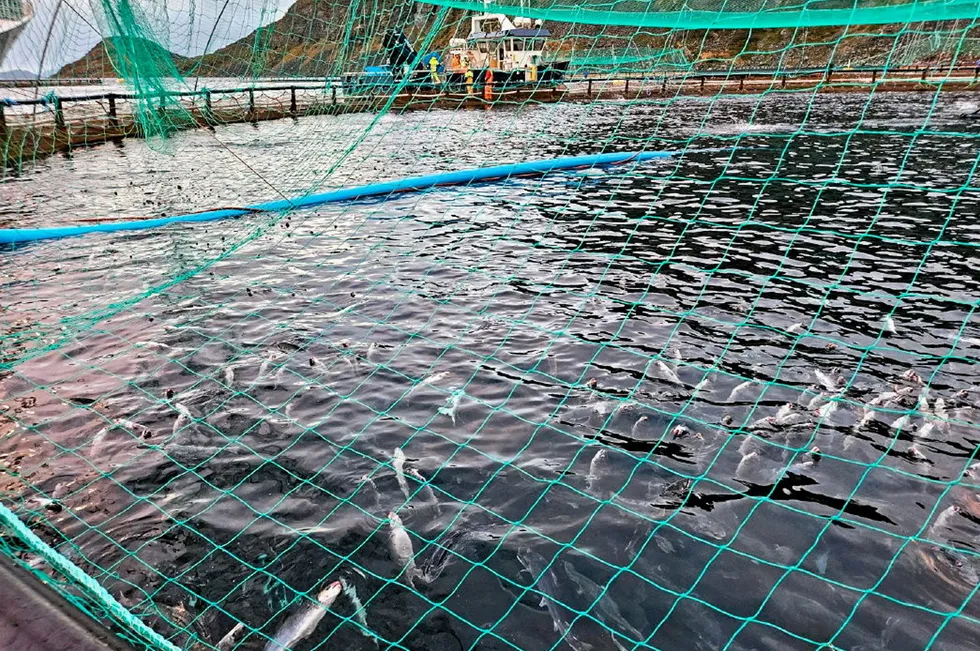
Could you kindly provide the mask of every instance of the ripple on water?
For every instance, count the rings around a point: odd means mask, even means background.
[[[552,561],[558,590],[575,640],[606,650],[638,632],[654,648],[855,648],[922,649],[939,630],[935,648],[960,649],[980,617],[973,599],[980,547],[972,456],[978,442],[978,296],[974,126],[950,118],[958,99],[894,95],[867,97],[680,99],[670,105],[556,105],[510,112],[385,115],[339,168],[340,151],[363,134],[367,116],[324,117],[225,129],[177,134],[166,160],[136,141],[39,163],[45,172],[0,187],[1,195],[24,204],[23,225],[259,201],[272,191],[224,159],[241,152],[266,181],[279,188],[333,187],[447,169],[635,146],[639,138],[658,148],[740,146],[594,174],[577,173],[321,208],[309,212],[38,244],[2,254],[2,353],[11,370],[0,371],[2,449],[20,478],[4,484],[28,513],[39,513],[81,561],[106,569],[101,580],[138,610],[146,593],[161,607],[188,611],[213,644],[232,624],[209,603],[272,636],[295,596],[333,575],[355,582],[375,633],[410,648],[535,648],[559,639],[516,554],[526,546]],[[413,593],[395,581],[385,515],[398,508],[423,565],[437,555],[432,542],[457,531],[450,561],[436,580]],[[374,648],[352,625],[333,618],[320,626],[338,648]],[[408,477],[412,498],[406,501],[390,458],[397,447],[429,486]],[[918,409],[919,377],[929,384],[928,405],[944,400],[947,419]],[[843,394],[825,395],[815,368],[843,383]],[[968,515],[941,529],[935,520],[953,505]],[[586,580],[606,589],[601,606],[581,593]],[[927,123],[932,133],[903,137]],[[905,386],[907,397],[879,398]]]

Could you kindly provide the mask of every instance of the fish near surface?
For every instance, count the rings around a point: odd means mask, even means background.
[[[439,414],[449,416],[454,426],[456,423],[456,417],[464,392],[462,389],[456,389],[451,395],[447,401],[446,405],[437,410]]]
[[[390,533],[389,538],[389,546],[392,557],[403,570],[405,580],[409,587],[414,588],[414,580],[418,572],[414,560],[415,555],[413,545],[400,517],[395,512],[389,512],[388,516]]]
[[[578,592],[586,597],[593,606],[593,611],[603,622],[617,633],[623,636],[632,638],[633,642],[642,642],[646,638],[624,618],[617,604],[608,593],[603,593],[604,587],[599,585],[576,570],[570,562],[566,560],[562,563],[566,573],[576,586]]]
[[[407,501],[411,497],[405,477],[404,467],[406,462],[406,458],[404,452],[401,448],[395,448],[393,452],[392,465],[395,471],[397,482]]]
[[[543,595],[539,604],[546,608],[551,616],[555,632],[560,634],[563,640],[575,651],[592,651],[593,645],[586,643],[570,632],[571,612],[565,607],[556,601],[559,593],[559,585],[555,573],[549,568],[546,559],[539,554],[528,548],[523,548],[518,551],[518,560],[531,577],[533,581],[532,586]]]
[[[342,590],[341,582],[335,581],[319,593],[315,604],[307,604],[299,611],[290,616],[274,638],[265,646],[265,651],[286,651],[293,648],[296,643],[309,636],[315,629]]]

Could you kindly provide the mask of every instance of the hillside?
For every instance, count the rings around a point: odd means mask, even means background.
[[[107,78],[132,76],[133,72],[139,70],[149,77],[150,71],[154,71],[160,76],[170,76],[175,73],[184,74],[193,67],[193,60],[170,52],[155,42],[144,39],[130,38],[108,38],[99,43],[80,59],[64,67],[56,73],[55,77],[78,78]]]
[[[211,77],[327,76],[382,63],[380,53],[380,35],[390,28],[399,26],[419,49],[430,32],[440,8],[394,0],[376,0],[369,15],[360,13],[351,19],[346,5],[315,0],[297,0],[282,18],[225,47],[201,57],[187,58],[169,53],[159,45],[143,39],[107,39],[77,61],[57,72],[59,77],[112,77],[116,76],[190,74]],[[635,49],[647,51],[665,49],[682,52],[687,61],[711,68],[825,65],[832,56],[836,66],[881,64],[900,65],[947,62],[960,35],[956,32],[968,26],[951,23],[921,25],[922,30],[905,30],[899,37],[900,26],[862,26],[791,29],[688,31],[647,30],[624,26],[599,26],[552,22],[547,25],[554,37],[548,45],[560,58],[575,53]],[[429,49],[444,49],[451,37],[464,36],[469,32],[468,13],[451,9]],[[962,50],[963,59],[971,62],[977,53]]]

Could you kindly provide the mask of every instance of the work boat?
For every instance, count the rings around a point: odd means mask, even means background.
[[[569,62],[542,63],[550,32],[543,27],[542,21],[518,16],[512,20],[502,14],[487,13],[471,17],[471,31],[466,39],[451,39],[448,53],[443,63],[443,67],[451,83],[458,83],[468,68],[479,83],[485,80],[487,70],[492,73],[494,87],[514,86],[533,81],[544,86],[561,83]]]

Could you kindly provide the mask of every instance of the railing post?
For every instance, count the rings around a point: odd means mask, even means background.
[[[629,90],[629,84],[630,80],[627,76],[625,83],[625,87],[624,94],[628,94]]]
[[[296,90],[295,86],[290,86],[290,112],[291,116],[295,117],[298,111],[297,106]]]
[[[786,87],[787,80],[787,76],[785,75],[783,75],[781,79],[781,87],[784,88]]]
[[[250,87],[248,90],[249,102],[248,115],[247,117],[250,122],[255,122],[257,118],[255,108],[255,103],[254,88]]]
[[[119,126],[117,115],[116,98],[115,93],[110,93],[107,95],[108,105],[108,113],[110,125],[113,128],[118,128]]]
[[[872,84],[876,83],[877,79],[877,75],[878,71],[877,70],[873,70],[872,73]]]
[[[703,93],[705,86],[705,78],[703,75],[700,80],[700,89]]]
[[[744,89],[744,79],[745,79],[744,75],[740,75],[739,80],[739,91],[743,91]]]
[[[61,100],[59,96],[54,96],[53,101],[55,117],[55,123],[56,129],[63,131],[66,130]]]
[[[592,81],[591,78],[588,82],[588,91],[587,91],[590,96],[592,95]]]
[[[667,87],[667,81],[666,74],[665,74],[662,81],[662,94],[666,95]]]
[[[332,106],[336,106],[337,102],[337,90],[335,86],[331,88],[331,102]]]
[[[205,101],[205,120],[209,123],[213,121],[212,101],[211,95],[211,91],[206,88],[203,92]]]
[[[7,134],[7,128],[4,109],[5,103],[0,101],[0,140],[6,140]]]
[[[923,68],[921,76],[921,80],[924,81],[926,80],[928,70],[928,66],[927,66]]]

